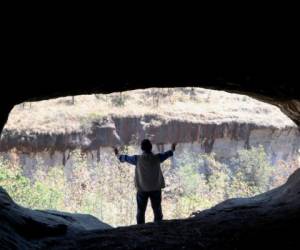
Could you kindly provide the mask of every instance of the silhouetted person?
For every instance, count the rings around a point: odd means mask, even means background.
[[[160,163],[161,163],[173,155],[173,151],[175,151],[176,144],[172,144],[172,149],[163,153],[153,154],[152,151],[152,145],[149,139],[144,139],[141,144],[141,148],[143,152],[141,155],[135,155],[131,156],[125,155],[119,155],[119,152],[117,148],[114,148],[115,153],[118,157],[121,162],[126,162],[136,166],[135,171],[135,186],[137,190],[137,196],[136,194],[137,204],[137,224],[141,224],[145,223],[145,213],[148,201],[148,198],[150,198],[151,204],[153,210],[154,216],[154,222],[161,221],[163,218],[161,203],[161,189],[165,187],[165,183],[163,175],[160,167]]]

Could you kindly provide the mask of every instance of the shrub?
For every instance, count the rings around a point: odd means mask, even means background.
[[[111,103],[115,106],[121,107],[125,105],[125,103],[128,98],[128,96],[123,94],[121,93],[123,92],[118,93],[120,94],[112,95],[111,99]]]
[[[258,192],[263,192],[269,189],[271,185],[271,177],[273,173],[273,167],[268,163],[267,156],[264,149],[261,144],[258,148],[252,148],[249,150],[240,150],[237,155],[237,156],[231,159],[231,163],[233,171],[233,175],[236,180],[235,181],[245,182],[251,189],[257,189]]]
[[[0,161],[0,186],[3,186],[12,198],[16,202],[21,205],[32,208],[45,209],[53,209],[57,208],[62,201],[63,194],[57,185],[54,187],[45,182],[39,181],[32,182],[31,180],[23,175],[20,167],[13,166],[6,161],[2,159]]]

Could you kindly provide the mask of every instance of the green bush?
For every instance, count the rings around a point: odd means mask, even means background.
[[[185,155],[178,160],[178,172],[180,183],[180,190],[182,191],[177,194],[183,199],[179,203],[186,208],[187,201],[194,203],[199,205],[198,209],[205,209],[207,204],[214,205],[226,199],[236,197],[250,197],[268,190],[271,188],[271,179],[274,169],[275,168],[268,163],[267,156],[262,146],[248,150],[245,149],[238,151],[236,156],[231,159],[230,163],[224,164],[217,161],[214,154],[198,154],[187,152],[182,153]],[[193,205],[189,205],[189,207],[193,207]]]
[[[21,168],[17,168],[9,164],[10,163],[1,159],[0,162],[0,185],[6,190],[16,203],[30,208],[47,209],[53,209],[57,208],[62,201],[63,194],[58,186],[52,187],[47,183],[39,181],[32,182],[30,179],[24,176],[21,171]]]
[[[239,181],[237,182],[242,182],[249,186],[250,189],[256,190],[255,193],[259,192],[263,192],[269,189],[271,185],[271,177],[273,173],[274,169],[269,163],[267,159],[267,156],[264,149],[262,145],[256,148],[252,148],[249,150],[240,150],[237,155],[237,156],[230,160],[232,165],[234,182]]]

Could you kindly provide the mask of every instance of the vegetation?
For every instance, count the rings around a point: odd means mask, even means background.
[[[118,93],[120,94],[112,94],[111,97],[111,101],[112,105],[116,106],[117,107],[122,107],[124,106],[127,99],[128,99],[128,95],[125,95],[121,92]]]
[[[86,155],[82,155],[79,151],[73,151],[71,157],[73,162],[72,166],[55,166],[45,170],[42,160],[39,166],[31,176],[25,176],[20,165],[1,159],[0,164],[0,185],[4,187],[16,202],[27,207],[39,209],[54,209],[72,212],[90,213],[113,226],[135,224],[136,205],[135,200],[135,190],[133,182],[134,167],[127,164],[120,164],[112,153],[101,154],[101,162],[90,164]],[[249,197],[268,190],[283,183],[291,172],[295,170],[295,166],[288,166],[284,164],[276,168],[268,163],[263,147],[259,147],[248,150],[242,150],[227,164],[218,162],[214,154],[209,155],[186,152],[176,156],[176,164],[172,165],[169,159],[162,166],[167,185],[163,193],[163,206],[165,219],[183,218],[188,216],[194,211],[208,208],[226,199],[234,197]],[[152,221],[152,212],[149,204],[146,217],[146,221]],[[131,146],[125,149],[127,153],[131,154],[137,149]]]
[[[167,119],[170,117],[179,117],[187,121],[201,120],[203,122],[213,122],[218,123],[225,122],[254,123],[258,125],[282,128],[287,127],[296,127],[296,125],[280,111],[277,107],[257,101],[252,98],[241,95],[231,94],[221,91],[210,90],[195,87],[191,88],[155,88],[122,92],[109,94],[80,95],[76,96],[59,98],[36,102],[25,103],[15,106],[10,115],[5,130],[15,133],[37,133],[56,134],[76,132],[82,131],[94,121],[111,116],[115,116],[120,117],[158,114]]]

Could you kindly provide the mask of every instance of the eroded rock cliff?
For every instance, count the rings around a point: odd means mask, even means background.
[[[103,121],[95,121],[91,122],[89,129],[77,132],[62,134],[37,133],[33,132],[19,132],[8,130],[3,131],[0,143],[0,150],[2,154],[9,158],[16,157],[33,159],[37,156],[41,157],[46,161],[66,164],[70,156],[70,152],[75,149],[80,149],[85,153],[89,155],[91,160],[100,161],[102,152],[108,151],[105,148],[123,145],[138,145],[143,138],[150,138],[159,151],[165,148],[164,146],[175,142],[179,144],[179,151],[186,149],[198,152],[207,153],[215,152],[217,158],[226,161],[235,155],[238,150],[263,145],[271,163],[275,165],[278,160],[289,161],[293,160],[298,157],[300,145],[300,134],[298,128],[293,124],[282,127],[265,125],[235,121],[221,122],[211,122],[193,121],[178,119],[161,115],[144,115],[146,116],[108,117]],[[21,164],[26,165],[26,160],[23,160]]]

